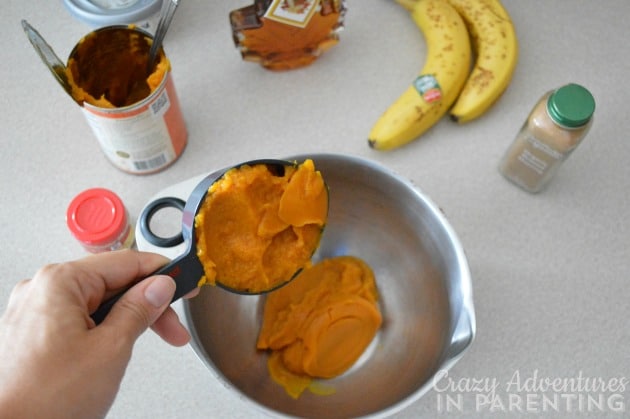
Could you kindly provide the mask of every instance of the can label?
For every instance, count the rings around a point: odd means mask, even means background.
[[[146,174],[159,171],[174,162],[182,153],[187,141],[187,131],[170,71],[166,74],[159,87],[143,100],[130,106],[118,108],[101,108],[84,102],[82,109],[88,123],[97,138],[104,153],[113,165],[124,171],[135,174]]]

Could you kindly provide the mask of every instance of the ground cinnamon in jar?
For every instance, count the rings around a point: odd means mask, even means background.
[[[588,132],[592,124],[595,107],[595,102],[591,93],[585,88],[577,84],[568,84],[556,90],[548,92],[544,95],[533,108],[511,146],[507,150],[499,165],[499,170],[505,177],[525,190],[534,193],[541,191],[556,173],[562,163],[581,142]]]

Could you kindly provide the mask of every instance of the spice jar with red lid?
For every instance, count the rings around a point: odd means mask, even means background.
[[[127,211],[121,199],[112,191],[102,188],[92,188],[82,192],[73,199],[67,209],[66,220],[68,227],[73,235],[89,253],[97,253],[133,247],[135,239],[134,234]]]

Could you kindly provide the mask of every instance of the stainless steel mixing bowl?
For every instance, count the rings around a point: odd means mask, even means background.
[[[185,321],[193,336],[192,346],[200,358],[226,386],[243,395],[246,402],[272,416],[292,416],[320,418],[374,416],[388,416],[411,404],[432,388],[434,374],[453,365],[472,342],[475,332],[475,321],[469,268],[460,242],[438,207],[409,182],[387,169],[370,161],[349,156],[323,154],[288,157],[300,161],[311,157],[330,188],[329,220],[314,261],[337,255],[355,255],[366,261],[374,269],[384,321],[380,331],[368,349],[352,368],[340,377],[321,381],[325,387],[335,389],[331,395],[316,395],[306,391],[297,399],[293,399],[269,376],[266,363],[268,354],[256,350],[256,341],[261,322],[264,296],[241,296],[213,287],[203,287],[200,296],[184,302]]]

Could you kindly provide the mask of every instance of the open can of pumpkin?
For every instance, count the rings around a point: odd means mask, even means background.
[[[171,74],[171,64],[162,49],[152,68],[148,68],[147,64],[152,38],[150,34],[131,25],[127,26],[118,25],[105,27],[89,33],[80,40],[70,54],[67,64],[67,78],[72,88],[71,95],[80,106],[87,121],[99,142],[104,154],[115,167],[132,174],[147,174],[159,171],[169,166],[182,154],[187,142],[187,131]]]

